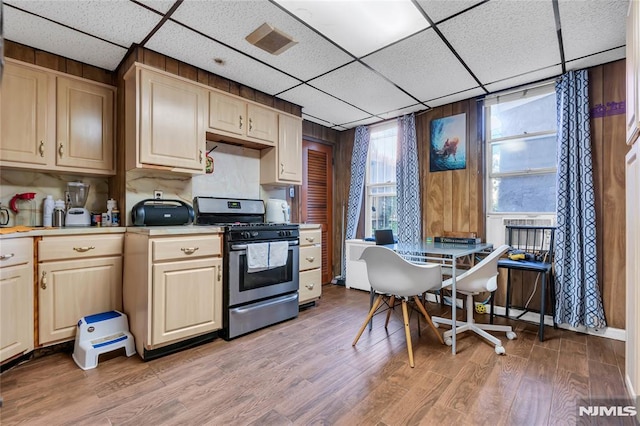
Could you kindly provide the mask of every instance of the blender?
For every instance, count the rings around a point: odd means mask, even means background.
[[[68,200],[69,204],[65,219],[65,226],[90,226],[91,222],[90,214],[84,206],[86,202],[90,186],[91,185],[78,182],[70,182],[67,184]]]

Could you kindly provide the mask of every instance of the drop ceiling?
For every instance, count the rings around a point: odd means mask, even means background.
[[[115,70],[131,46],[136,44],[301,106],[304,119],[340,130],[395,117],[557,76],[568,70],[583,68],[625,58],[625,20],[629,0],[333,0],[269,0],[257,1],[235,0],[3,0],[4,38],[109,70]],[[290,36],[298,43],[281,54],[274,56],[247,42],[245,37],[265,22]],[[384,18],[368,23],[364,19],[381,10]]]

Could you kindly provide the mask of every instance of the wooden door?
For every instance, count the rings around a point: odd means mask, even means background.
[[[31,350],[34,346],[33,313],[33,277],[32,263],[0,268],[0,363],[14,356]]]
[[[303,145],[303,181],[301,193],[301,222],[321,225],[322,241],[322,283],[326,284],[331,281],[333,268],[332,261],[332,239],[334,232],[332,213],[333,209],[333,150],[331,146],[304,140]]]
[[[56,164],[60,166],[66,166],[94,172],[101,172],[114,173],[114,135],[113,116],[114,94],[113,89],[95,84],[59,77],[57,83],[57,131]]]
[[[204,259],[154,264],[153,271],[151,345],[156,345],[181,339],[185,339],[222,328],[222,258],[216,258]]]
[[[85,316],[113,310],[122,310],[122,257],[117,257],[102,258],[40,263],[38,269],[39,344],[45,344],[74,338],[78,320]]]
[[[3,81],[0,87],[0,160],[23,164],[27,166],[36,165],[46,166],[50,160],[55,142],[54,125],[50,120],[55,114],[55,105],[49,102],[49,94],[55,85],[55,80],[52,74],[13,63],[7,62],[5,66]]]
[[[210,90],[209,95],[209,113],[208,126],[209,130],[219,130],[239,135],[245,134],[246,122],[246,102],[239,99],[216,92]]]
[[[142,69],[140,75],[140,161],[145,164],[182,168],[204,173],[205,125],[204,117],[206,92],[196,85],[165,75]]]
[[[275,145],[278,137],[278,115],[276,111],[271,109],[252,104],[247,104],[247,111],[248,120],[247,129],[247,136],[269,142]]]

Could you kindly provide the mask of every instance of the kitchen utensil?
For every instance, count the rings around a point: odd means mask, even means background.
[[[271,223],[290,223],[290,218],[289,214],[290,210],[289,206],[286,200],[280,199],[268,199],[266,207],[266,222]]]
[[[0,226],[5,226],[8,224],[9,220],[9,210],[5,208],[0,206]]]
[[[69,205],[65,219],[65,226],[90,226],[91,222],[91,217],[89,211],[84,207],[88,196],[90,185],[79,182],[69,182],[67,185],[67,191],[69,195]]]
[[[214,160],[212,156],[210,155],[212,151],[216,149],[217,145],[207,152],[206,157],[206,168],[205,170],[207,174],[212,174],[214,171]]]
[[[35,214],[36,210],[35,199],[35,193],[31,192],[27,193],[16,194],[10,201],[9,205],[11,210],[16,214],[15,225],[35,226]]]

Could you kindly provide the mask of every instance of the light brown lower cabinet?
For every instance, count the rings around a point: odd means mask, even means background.
[[[63,236],[43,237],[38,243],[38,269],[37,273],[38,297],[38,345],[46,345],[74,339],[78,320],[85,316],[112,310],[122,310],[122,269],[123,233],[103,235]]]
[[[137,352],[143,358],[150,357],[153,351],[181,341],[214,332],[222,328],[222,237],[218,234],[191,236],[151,236],[140,233],[127,233],[125,239],[124,309],[129,318],[130,329],[135,339]]]
[[[33,313],[34,309],[33,286],[33,238],[19,238],[0,241],[0,363],[34,349],[34,322]]]
[[[300,229],[300,237],[299,268],[300,272],[299,281],[299,304],[306,304],[314,301],[320,298],[322,293],[322,273],[321,269],[322,263],[321,230],[319,226],[316,228],[306,228]]]

